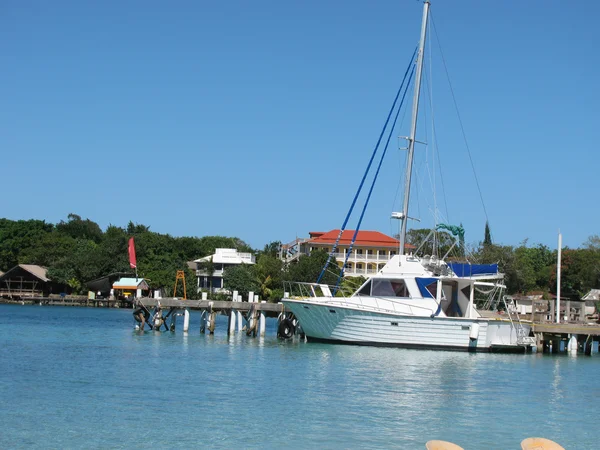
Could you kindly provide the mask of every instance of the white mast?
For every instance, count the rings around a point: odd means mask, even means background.
[[[561,274],[561,259],[562,239],[562,235],[559,230],[558,241],[558,246],[557,269],[557,292],[556,315],[556,323],[560,323],[560,308]]]
[[[400,241],[399,254],[403,256],[405,243],[408,215],[411,180],[416,132],[420,91],[423,61],[429,9],[430,4],[429,0],[425,0],[424,4],[421,34],[417,59],[417,67],[413,102],[411,130],[409,138],[409,144],[405,180],[405,192],[402,212],[401,215],[401,221]]]

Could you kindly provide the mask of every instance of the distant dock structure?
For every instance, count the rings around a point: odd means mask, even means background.
[[[278,321],[278,335],[287,338],[292,337],[296,324],[290,313],[286,313],[282,303],[268,303],[264,301],[259,301],[258,296],[251,291],[248,295],[248,301],[242,301],[242,296],[233,291],[233,301],[217,301],[209,300],[205,292],[202,300],[185,300],[177,298],[142,298],[137,300],[137,305],[145,310],[148,327],[158,331],[162,329],[173,331],[177,329],[177,317],[183,317],[183,332],[189,332],[189,311],[200,311],[200,333],[214,334],[217,314],[228,315],[228,333],[232,334],[237,331],[245,331],[247,335],[260,336],[265,335],[267,317],[276,317]]]

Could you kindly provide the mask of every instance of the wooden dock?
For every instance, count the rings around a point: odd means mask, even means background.
[[[194,310],[206,310],[212,307],[212,310],[227,312],[234,311],[247,312],[252,309],[266,312],[270,316],[277,316],[284,311],[283,304],[279,303],[240,302],[226,301],[200,300],[186,300],[175,298],[162,298],[158,299],[152,298],[142,298],[138,300],[147,308],[154,308],[159,301],[162,308],[174,308]]]
[[[566,301],[562,304],[560,313],[561,323],[556,323],[555,305],[554,301],[540,299],[532,301],[532,312],[529,317],[532,321],[532,329],[536,342],[537,350],[546,353],[558,353],[562,352],[577,353],[581,352],[587,355],[597,354],[599,350],[600,330],[600,325],[596,316],[589,316],[585,314],[585,302]]]
[[[532,327],[532,331],[535,337],[537,350],[546,353],[560,353],[567,352],[573,354],[581,353],[589,356],[599,353],[600,329],[600,324],[568,323],[534,323]]]
[[[290,339],[296,330],[296,322],[290,313],[285,313],[283,303],[259,302],[256,296],[255,301],[243,302],[236,292],[235,298],[239,301],[218,301],[206,299],[200,300],[186,300],[178,298],[142,298],[137,300],[134,305],[134,317],[142,328],[147,324],[152,329],[159,331],[163,328],[175,332],[177,317],[183,317],[183,331],[188,332],[190,324],[190,311],[200,311],[200,333],[214,333],[216,322],[216,314],[228,315],[228,333],[233,334],[237,328],[238,332],[245,331],[247,335],[264,336],[266,327],[266,316],[277,317],[278,321],[277,335]],[[164,311],[168,311],[165,315]]]
[[[600,336],[600,324],[563,323],[558,324],[554,323],[534,323],[532,327],[534,334],[561,335],[568,335],[573,334],[591,336]]]

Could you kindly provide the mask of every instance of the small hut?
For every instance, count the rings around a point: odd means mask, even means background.
[[[69,294],[72,290],[68,285],[54,282],[47,277],[47,268],[38,265],[26,264],[19,264],[0,276],[0,296],[7,298],[46,297],[52,294]]]
[[[150,287],[144,278],[128,278],[122,278],[115,282],[112,287],[114,291],[114,294],[117,299],[128,299],[137,298],[148,295]]]

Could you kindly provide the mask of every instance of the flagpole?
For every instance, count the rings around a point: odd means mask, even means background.
[[[557,294],[556,309],[556,323],[560,323],[560,306],[561,284],[561,261],[562,239],[562,235],[559,229],[558,240],[558,244],[557,267],[557,291],[556,296]]]

